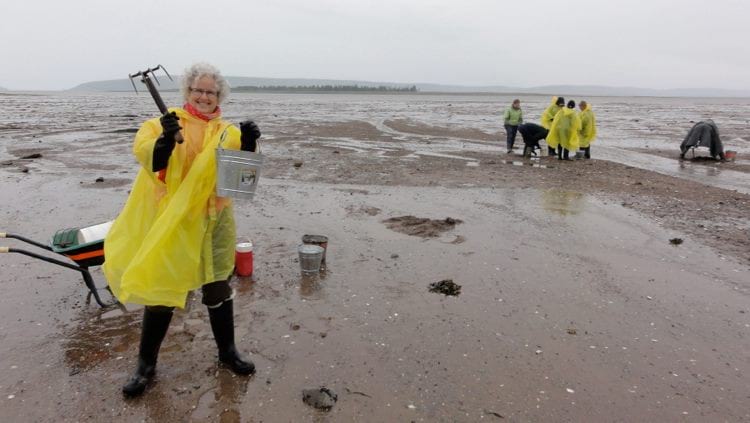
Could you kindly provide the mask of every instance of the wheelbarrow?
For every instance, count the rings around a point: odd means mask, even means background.
[[[93,296],[96,302],[102,307],[107,307],[118,303],[104,303],[101,298],[89,271],[89,267],[101,266],[104,262],[104,239],[113,221],[82,228],[70,228],[58,230],[47,245],[19,235],[0,232],[0,238],[8,238],[15,239],[65,257],[76,264],[74,264],[22,249],[7,247],[0,247],[0,253],[16,253],[24,255],[80,272],[89,291],[87,302]]]

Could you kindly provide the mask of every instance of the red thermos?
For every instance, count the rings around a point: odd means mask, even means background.
[[[251,276],[253,272],[253,246],[252,242],[241,242],[236,244],[235,260],[236,272],[237,276]]]

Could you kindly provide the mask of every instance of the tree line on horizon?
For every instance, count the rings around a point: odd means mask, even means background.
[[[409,87],[398,87],[379,85],[381,86],[361,86],[356,84],[354,85],[296,85],[292,86],[284,85],[246,86],[233,87],[232,91],[237,92],[286,91],[323,92],[417,92],[418,90],[415,84]]]

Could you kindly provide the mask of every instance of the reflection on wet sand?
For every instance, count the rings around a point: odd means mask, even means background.
[[[544,209],[564,216],[580,214],[584,209],[586,203],[585,199],[585,195],[579,192],[551,189],[541,191],[542,203]]]
[[[216,374],[217,384],[205,391],[199,398],[193,410],[190,414],[189,421],[199,422],[212,421],[216,421],[224,423],[238,423],[242,421],[240,407],[248,390],[248,385],[253,378],[235,376],[225,369],[221,369]]]
[[[731,169],[721,169],[721,162],[714,166],[705,166],[692,163],[688,160],[678,160],[676,156],[674,159],[645,154],[614,147],[602,146],[597,149],[597,157],[610,161],[648,170],[667,175],[698,182],[705,185],[734,190],[744,193],[750,193],[750,174]]]
[[[308,275],[301,275],[299,282],[299,296],[304,299],[321,300],[326,298],[324,290],[324,280],[326,277],[327,270],[321,270],[318,274]]]
[[[127,354],[132,345],[139,343],[140,317],[140,312],[127,312],[123,306],[115,306],[108,309],[90,310],[84,310],[78,317],[79,321],[66,333],[63,344],[66,365],[70,368],[70,373],[74,374],[92,369],[103,362],[116,359],[121,359]]]

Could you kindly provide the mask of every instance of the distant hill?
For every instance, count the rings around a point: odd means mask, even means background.
[[[369,87],[373,88],[386,87],[395,89],[402,88],[408,88],[415,84],[404,84],[381,82],[346,80],[318,79],[310,79],[300,78],[296,79],[274,78],[244,77],[228,76],[226,78],[231,87],[247,87],[280,86],[294,87],[297,86],[350,86]],[[119,79],[117,80],[110,80],[87,82],[74,87],[70,90],[77,91],[133,91],[133,86],[129,79]],[[165,76],[157,75],[160,84],[158,89],[163,90],[175,90],[179,89],[178,82],[182,76],[173,76],[175,82],[171,81]],[[145,88],[144,84],[137,80],[135,80],[136,87],[140,90]]]
[[[402,83],[344,80],[297,78],[269,78],[228,76],[227,80],[232,87],[297,86],[335,86],[386,87],[395,89],[406,88],[413,86],[420,92],[515,94],[538,94],[572,96],[642,96],[665,97],[750,97],[750,90],[736,90],[705,88],[669,89],[655,89],[632,87],[620,87],[589,85],[551,85],[532,87],[449,85],[421,83]],[[129,79],[118,79],[116,80],[93,81],[81,84],[72,88],[73,91],[92,91],[96,92],[109,91],[132,91],[133,87]],[[160,90],[175,90],[179,87],[164,75],[157,75],[160,83]],[[145,86],[140,81],[135,81],[138,90],[145,90]],[[175,81],[179,81],[180,76],[175,76]]]
[[[7,89],[1,86],[0,87],[0,91],[8,91]]]

